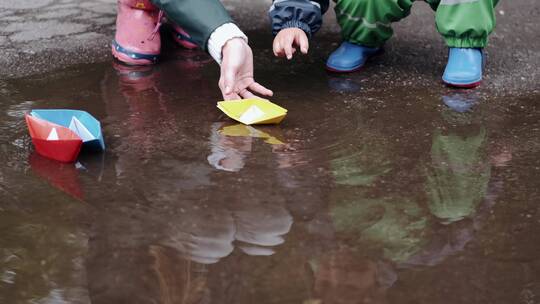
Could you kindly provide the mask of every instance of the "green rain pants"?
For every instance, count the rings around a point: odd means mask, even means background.
[[[409,15],[412,6],[415,0],[336,0],[337,3],[335,9],[338,22],[341,27],[343,39],[352,43],[359,44],[370,47],[380,47],[391,37],[393,32],[391,24]],[[499,0],[425,0],[435,11],[435,18],[437,29],[444,38],[449,47],[476,48],[482,48],[486,46],[488,37],[495,25],[495,19],[494,8]]]

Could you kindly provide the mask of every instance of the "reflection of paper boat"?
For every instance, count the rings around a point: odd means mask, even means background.
[[[86,112],[75,110],[34,110],[26,115],[26,120],[31,137],[37,152],[42,155],[49,158],[64,162],[74,162],[82,148],[97,151],[101,151],[105,149],[100,123],[96,119]]]
[[[287,114],[287,110],[267,100],[261,99],[254,98],[250,99],[218,102],[217,107],[225,113],[229,117],[242,123],[247,125],[256,124],[277,124],[281,122]]]
[[[32,153],[30,156],[29,161],[32,171],[42,178],[48,181],[51,185],[77,199],[82,200],[83,198],[83,194],[78,179],[78,172],[73,164],[66,164],[60,163],[44,158],[39,155]]]
[[[226,126],[220,129],[219,133],[226,136],[251,137],[264,139],[266,143],[273,145],[280,145],[285,144],[277,138],[269,134],[259,130],[253,127],[240,124],[230,126]]]

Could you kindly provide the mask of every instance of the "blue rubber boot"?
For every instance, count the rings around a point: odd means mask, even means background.
[[[474,48],[449,48],[449,56],[447,65],[442,78],[444,83],[450,86],[466,88],[473,88],[479,86],[482,79],[483,57],[482,49]]]
[[[334,72],[345,73],[349,72],[353,72],[363,67],[368,58],[378,53],[383,49],[379,48],[371,48],[347,42],[343,42],[339,47],[339,48],[332,52],[327,61],[326,66],[327,70]]]

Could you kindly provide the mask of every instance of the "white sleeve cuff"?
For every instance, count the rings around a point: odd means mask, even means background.
[[[218,64],[221,64],[222,56],[222,49],[225,44],[231,39],[236,38],[241,38],[248,42],[247,36],[233,23],[226,23],[214,30],[209,39],[207,44],[207,48],[209,53],[214,59]]]

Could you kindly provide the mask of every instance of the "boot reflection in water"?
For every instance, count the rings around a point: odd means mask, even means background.
[[[119,82],[121,91],[124,97],[129,97],[134,96],[139,93],[148,90],[155,89],[155,87],[158,75],[156,72],[158,70],[151,66],[128,66],[121,64],[117,62],[113,62],[113,67],[117,74],[119,78]]]
[[[425,170],[427,179],[426,184],[426,190],[429,200],[428,206],[432,214],[438,218],[441,222],[446,224],[459,221],[466,218],[472,218],[486,196],[488,186],[491,175],[491,165],[488,160],[487,149],[487,140],[488,136],[486,128],[478,122],[478,117],[474,117],[474,113],[467,113],[478,101],[477,95],[472,92],[460,92],[442,97],[443,101],[448,107],[442,114],[445,121],[445,128],[434,130],[431,151],[431,163]]]
[[[150,66],[128,66],[116,63],[113,66],[118,76],[118,89],[106,82],[108,93],[120,92],[122,97],[108,96],[107,100],[108,114],[115,117],[116,121],[125,122],[117,126],[116,132],[122,139],[122,145],[129,145],[131,149],[138,153],[140,157],[150,157],[157,147],[166,143],[169,139],[174,137],[179,127],[173,111],[168,108],[172,106],[167,95],[163,94],[159,86],[162,77],[158,67]]]
[[[479,98],[477,94],[473,91],[466,92],[465,90],[461,92],[456,92],[452,94],[442,96],[442,100],[445,105],[452,110],[459,113],[463,113],[471,111],[474,106],[478,104]]]

